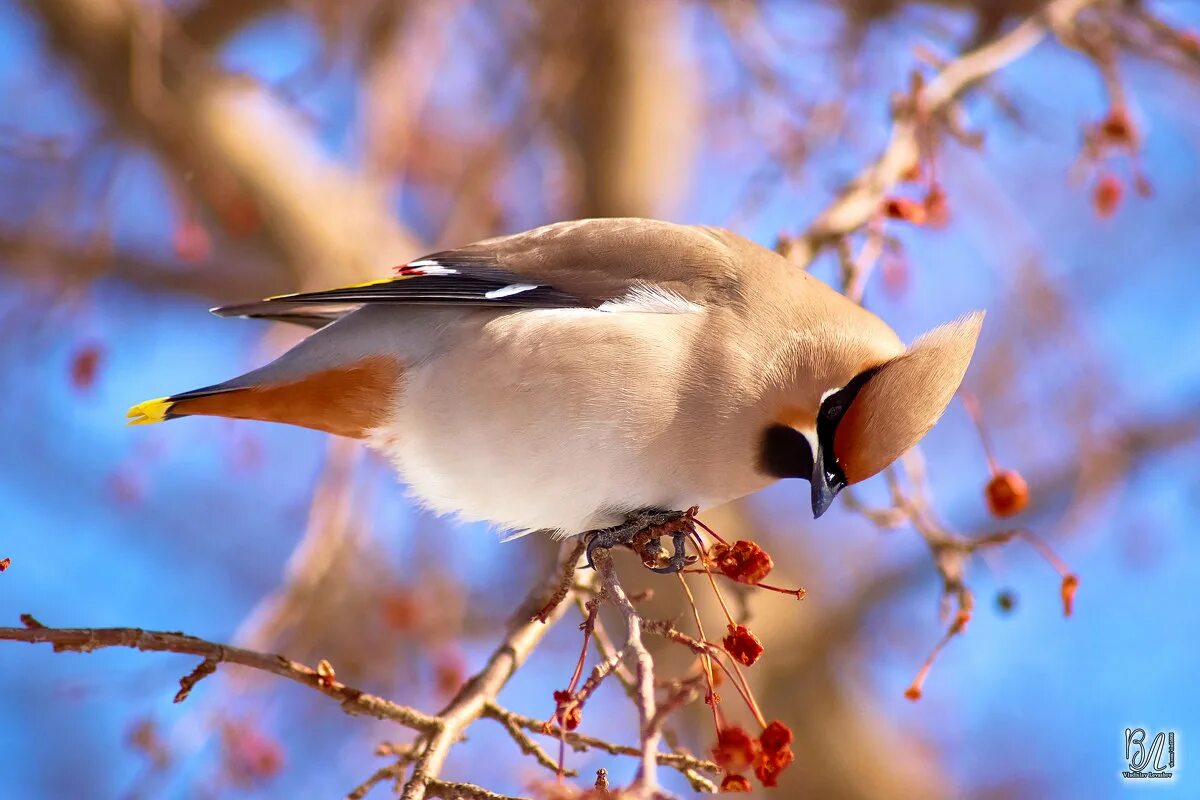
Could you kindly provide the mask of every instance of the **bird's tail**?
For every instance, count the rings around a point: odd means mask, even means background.
[[[162,397],[144,401],[133,406],[127,411],[127,425],[139,425],[150,424],[163,421],[170,418],[170,410],[174,402],[171,397]]]
[[[392,407],[391,399],[398,390],[402,371],[397,361],[389,356],[376,355],[298,375],[280,369],[264,368],[224,383],[184,393],[146,400],[131,407],[127,413],[128,425],[150,424],[185,416],[199,415],[285,423],[357,438],[363,437],[369,430],[385,423]]]

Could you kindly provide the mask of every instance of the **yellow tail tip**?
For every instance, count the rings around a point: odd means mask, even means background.
[[[127,413],[128,425],[140,425],[156,423],[167,419],[167,414],[173,404],[169,398],[163,397],[141,402],[131,407]]]

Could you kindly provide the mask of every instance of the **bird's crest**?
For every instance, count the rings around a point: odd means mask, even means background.
[[[985,312],[977,311],[934,329],[920,337],[902,354],[884,363],[863,386],[838,424],[834,438],[834,453],[848,483],[857,483],[881,471],[918,442],[938,421],[961,383],[974,351]]]

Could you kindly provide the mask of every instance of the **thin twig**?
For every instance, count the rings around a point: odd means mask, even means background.
[[[349,792],[346,796],[346,800],[361,800],[378,784],[390,779],[396,779],[402,776],[405,765],[403,762],[398,762],[380,768],[368,778]]]
[[[1053,0],[1037,15],[1029,18],[1008,33],[952,61],[921,89],[916,99],[918,108],[907,109],[898,114],[888,143],[882,155],[862,171],[810,225],[802,236],[781,240],[778,250],[800,266],[808,266],[820,251],[860,228],[876,215],[886,194],[919,159],[923,130],[929,120],[945,113],[975,84],[1026,54],[1046,36],[1052,24],[1056,30],[1068,24],[1082,11],[1100,0]]]
[[[426,792],[428,796],[440,798],[444,800],[526,800],[526,798],[520,798],[493,792],[472,784],[435,780],[428,782]]]
[[[638,690],[637,703],[639,719],[639,735],[641,747],[641,762],[635,784],[646,796],[652,796],[658,789],[656,754],[662,730],[651,724],[656,712],[656,700],[654,692],[654,666],[653,659],[642,641],[641,632],[642,620],[617,578],[612,558],[608,552],[601,550],[594,557],[594,562],[604,588],[617,608],[621,610],[626,620],[627,632],[626,648],[634,653],[637,667],[635,672]]]
[[[42,626],[26,614],[22,620],[32,624],[24,628],[0,628],[0,640],[53,644],[55,653],[65,651],[87,653],[110,647],[126,647],[144,651],[169,652],[201,656],[207,662],[236,664],[271,673],[307,686],[339,701],[343,710],[352,715],[367,715],[383,720],[391,720],[418,731],[426,732],[436,730],[439,725],[437,718],[417,710],[359,690],[334,680],[324,680],[315,669],[280,655],[264,653],[212,642],[180,633],[143,630],[135,628],[55,628]],[[179,692],[184,695],[192,686],[185,683]],[[197,675],[195,670],[188,678]]]
[[[484,715],[502,722],[506,720],[523,729],[538,734],[558,738],[562,733],[560,727],[549,725],[543,720],[520,714],[504,708],[495,703],[490,703],[484,711]],[[594,749],[614,755],[639,757],[643,754],[640,748],[618,744],[574,731],[567,731],[562,737],[566,743],[578,752]],[[659,752],[654,755],[658,764],[684,772],[691,770],[717,775],[721,769],[714,762],[679,752],[666,753]]]
[[[510,715],[494,713],[490,713],[486,708],[484,715],[495,720],[504,727],[506,731],[524,754],[533,756],[538,763],[556,774],[560,774],[560,766],[557,760],[550,756],[548,752],[532,739],[525,732]],[[577,771],[567,768],[562,768],[561,774],[568,777],[573,777],[578,775]]]
[[[536,586],[529,594],[514,618],[505,637],[493,651],[483,669],[468,680],[444,710],[437,715],[438,727],[429,737],[428,745],[415,762],[413,773],[402,792],[402,800],[421,800],[432,792],[432,786],[448,786],[437,780],[452,746],[458,742],[467,728],[482,715],[488,706],[566,609],[566,604],[560,604],[546,614],[545,623],[532,612],[543,606],[546,596],[562,585],[564,572],[574,574],[577,560],[573,545],[565,545],[572,550],[560,554],[559,565],[548,586]],[[584,585],[595,579],[595,573],[586,573],[581,579]]]

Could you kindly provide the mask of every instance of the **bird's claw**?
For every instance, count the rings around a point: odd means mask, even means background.
[[[648,567],[652,571],[659,574],[672,574],[680,572],[687,564],[694,560],[694,557],[687,557],[685,550],[685,544],[687,533],[682,531],[678,531],[672,534],[673,552],[666,566],[662,567]],[[661,551],[661,545],[658,539],[654,540],[655,547]]]
[[[685,545],[688,530],[673,524],[688,516],[689,512],[671,512],[638,515],[624,524],[595,531],[587,535],[586,556],[586,567],[595,568],[593,554],[598,549],[608,549],[621,545],[632,545],[640,535],[657,528],[669,528],[662,534],[651,538],[642,545],[639,554],[647,561],[654,562],[662,552],[661,537],[668,534],[672,537],[673,553],[664,567],[647,567],[658,574],[671,574],[679,572],[696,558],[686,555]]]
[[[586,562],[585,567],[595,569],[593,554],[596,549],[607,549],[630,542],[636,533],[627,533],[629,526],[615,526],[615,527],[594,531],[587,535],[587,543],[585,552]]]

